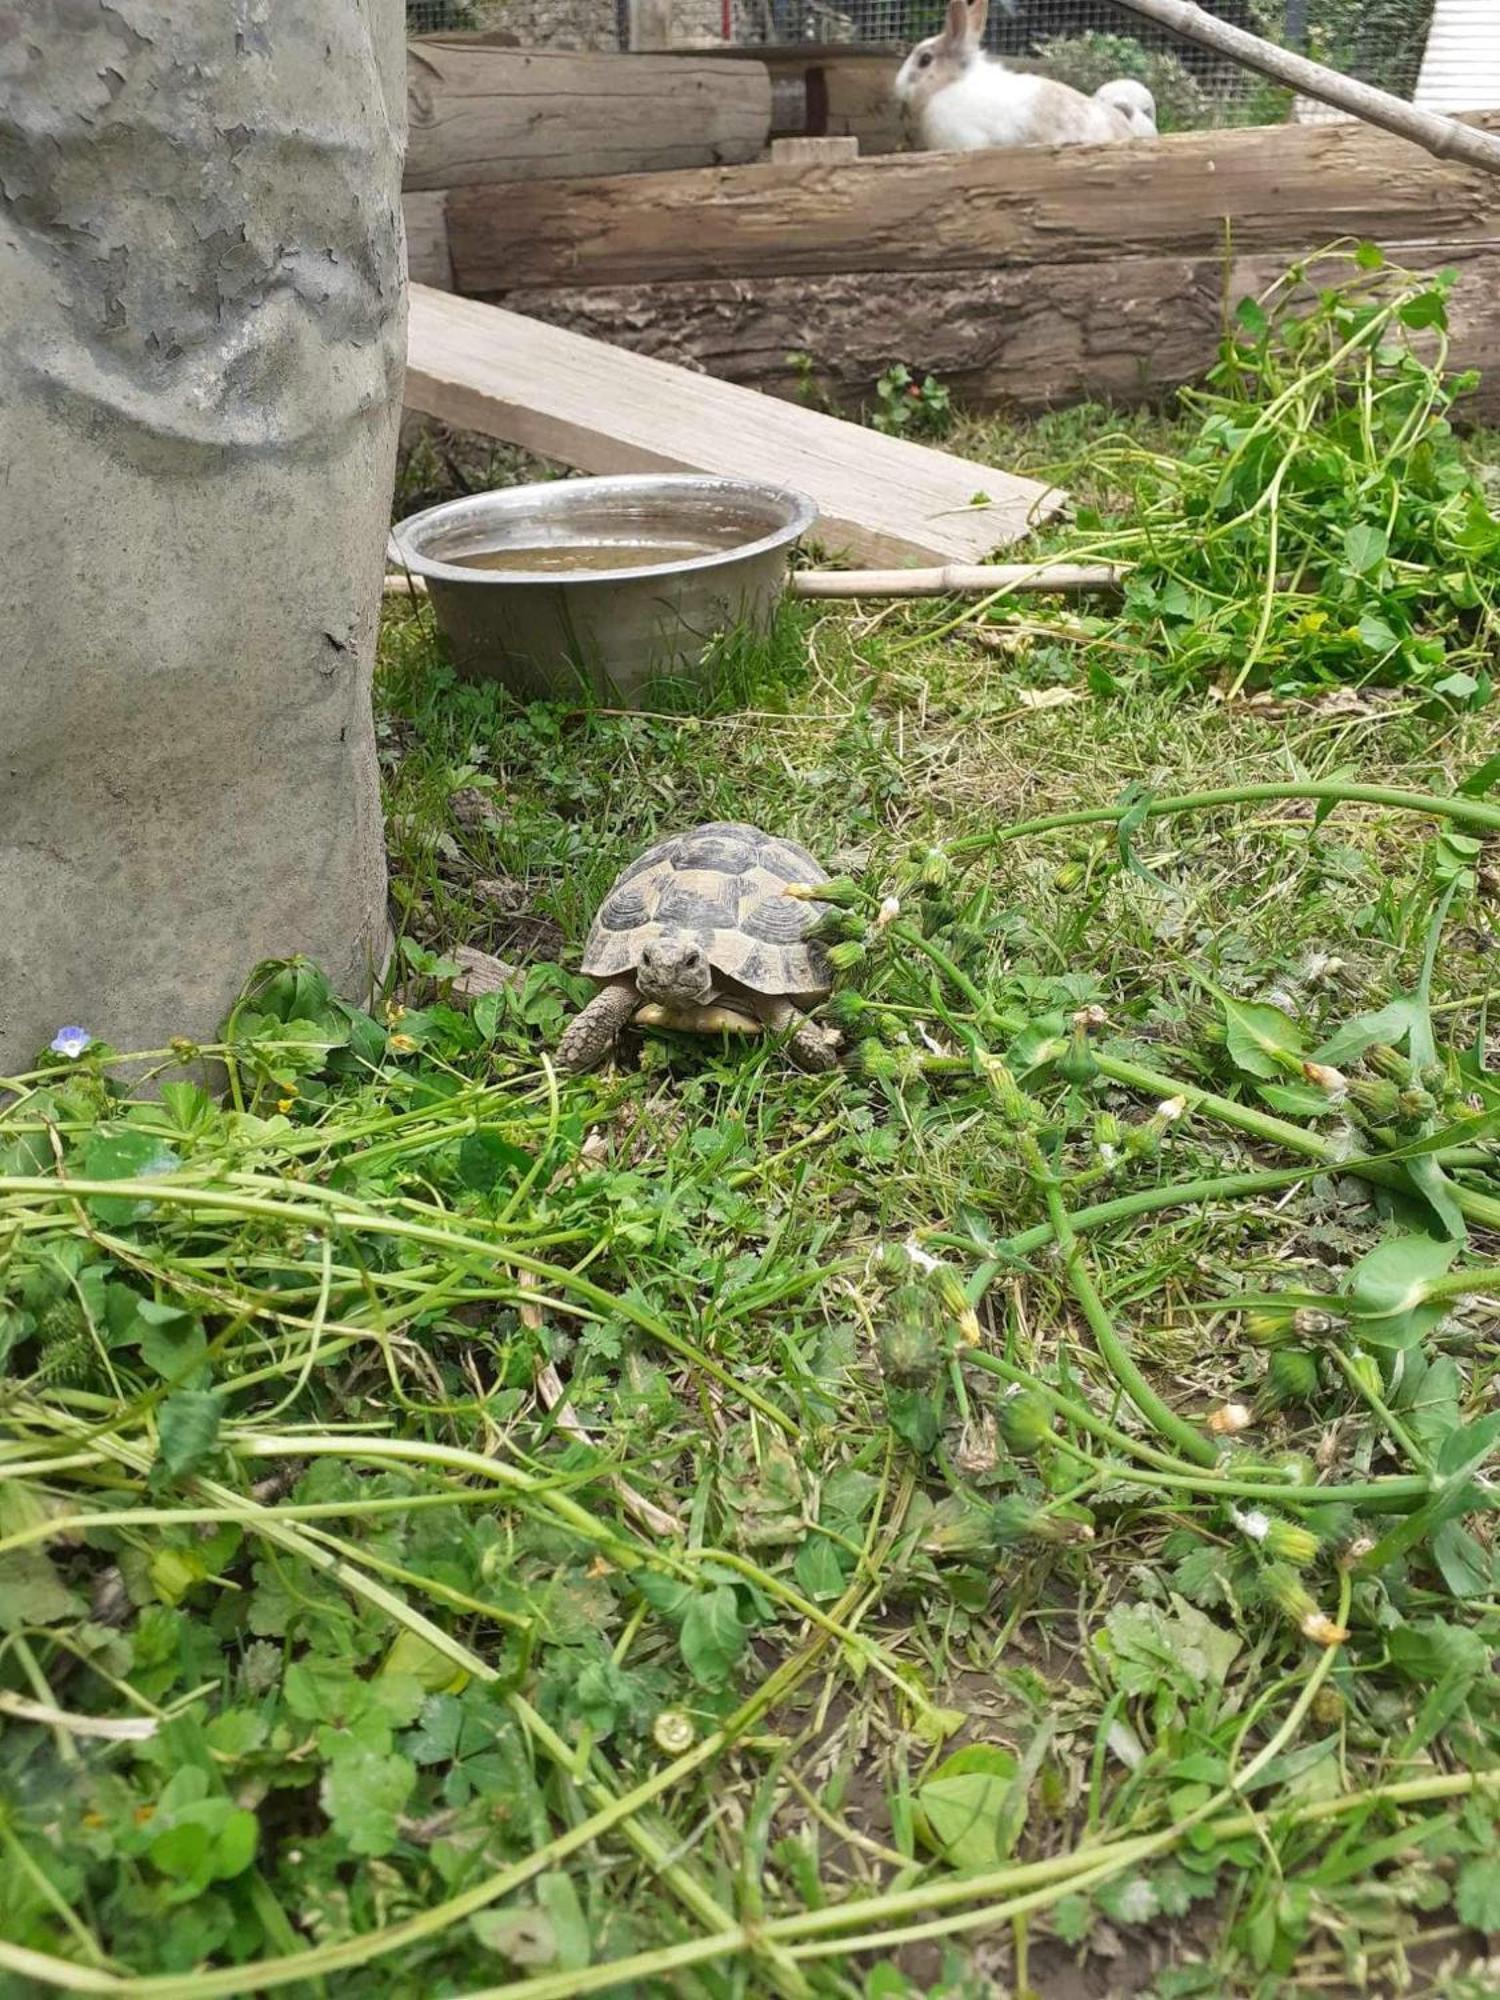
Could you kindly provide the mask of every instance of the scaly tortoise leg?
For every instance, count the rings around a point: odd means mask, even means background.
[[[605,986],[568,1026],[557,1047],[556,1060],[559,1068],[580,1073],[597,1065],[613,1046],[620,1032],[629,1021],[640,1002],[634,975],[626,975]]]
[[[804,1071],[820,1072],[835,1068],[837,1059],[834,1041],[828,1032],[811,1021],[783,996],[751,996],[751,1005],[768,1032],[787,1035],[787,1051],[793,1062]]]

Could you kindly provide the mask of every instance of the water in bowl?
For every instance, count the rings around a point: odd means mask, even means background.
[[[575,543],[522,547],[501,547],[444,558],[460,568],[498,572],[533,574],[668,568],[718,552],[713,546],[698,542],[670,543]]]

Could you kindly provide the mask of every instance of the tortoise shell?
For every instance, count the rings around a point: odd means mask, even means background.
[[[654,845],[621,873],[597,913],[585,947],[582,970],[597,979],[609,979],[637,968],[643,947],[666,932],[686,932],[699,944],[714,971],[761,995],[813,996],[827,992],[832,977],[823,947],[805,936],[828,907],[825,903],[788,898],[782,892],[787,883],[819,884],[829,879],[812,855],[796,843],[742,823],[709,823]]]

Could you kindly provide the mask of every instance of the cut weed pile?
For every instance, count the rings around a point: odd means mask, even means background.
[[[751,707],[698,717],[518,707],[444,668],[424,610],[389,616],[380,697],[403,987],[373,1015],[336,1003],[313,967],[262,967],[225,1031],[226,1097],[178,1081],[137,1102],[106,1081],[107,1049],[50,1055],[1,1110],[0,1994],[373,1996],[961,1995],[1493,1993],[1483,1934],[1500,1928],[1500,1603],[1493,1532],[1500,1106],[1490,1035],[1500,767],[1488,712],[1451,699],[1188,703],[1160,678],[1162,631],[1133,599],[1118,621],[1038,619],[941,631],[930,610],[790,614],[770,649],[727,648],[724,679]],[[845,1070],[804,1078],[771,1045],[637,1038],[609,1073],[559,1081],[544,1057],[588,986],[569,969],[609,880],[650,838],[714,817],[751,818],[808,844],[830,867]],[[505,952],[522,976],[470,1005],[454,1001],[457,944]],[[1132,434],[1179,453],[1200,415]],[[1047,450],[1077,440],[1076,416],[1039,427]]]
[[[1244,299],[1205,388],[1183,393],[1184,412],[1194,425],[1183,448],[1119,433],[1089,441],[1086,475],[1112,495],[1123,519],[1084,507],[1063,553],[1132,564],[1123,618],[1098,628],[1116,641],[1131,636],[1150,649],[1156,671],[1167,683],[1302,694],[1335,685],[1407,684],[1480,706],[1490,698],[1497,623],[1495,584],[1500,518],[1453,434],[1450,413],[1475,386],[1475,377],[1447,375],[1447,300],[1454,274],[1423,278],[1386,267],[1379,250],[1366,246],[1343,257],[1312,260],[1320,280],[1331,263],[1352,275],[1307,304],[1307,271],[1299,265],[1260,301]],[[1108,679],[1111,662],[1100,657],[1095,676]]]

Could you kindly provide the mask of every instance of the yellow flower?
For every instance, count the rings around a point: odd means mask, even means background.
[[[418,1046],[415,1040],[409,1035],[399,1033],[389,1036],[389,1046],[392,1051],[403,1054],[415,1052]]]
[[[277,1111],[284,1115],[289,1113],[294,1106],[295,1100],[294,1095],[287,1095],[280,1098],[277,1102]]]

